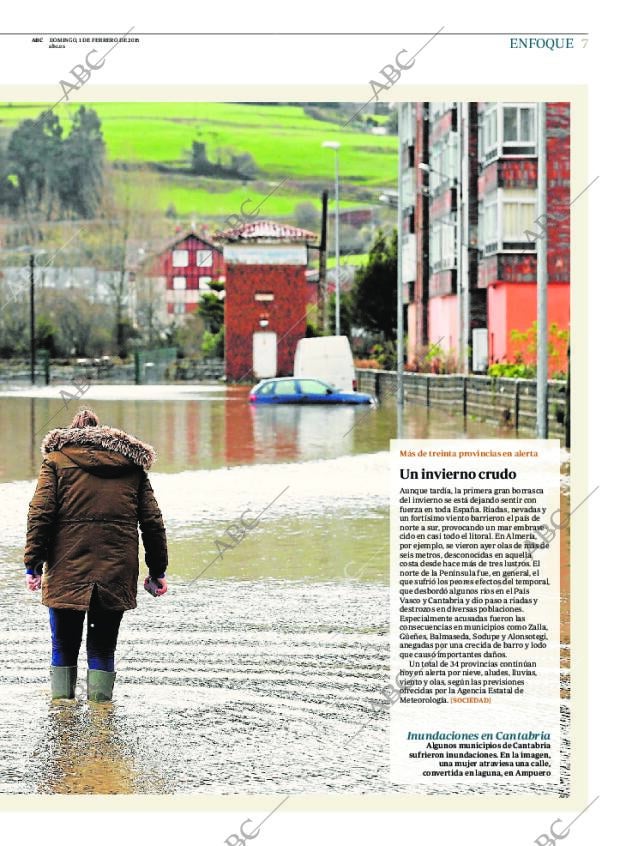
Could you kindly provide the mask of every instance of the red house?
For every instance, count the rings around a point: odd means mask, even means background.
[[[170,319],[182,317],[196,310],[202,293],[209,291],[211,281],[225,282],[225,269],[222,248],[206,238],[192,232],[179,237],[165,248],[150,264],[151,271],[165,280],[165,290],[166,310]]]
[[[225,329],[225,364],[227,380],[242,381],[292,373],[295,349],[299,340],[305,336],[307,313],[307,287],[308,243],[317,240],[317,235],[307,230],[270,221],[258,221],[225,231],[222,235],[226,268]]]

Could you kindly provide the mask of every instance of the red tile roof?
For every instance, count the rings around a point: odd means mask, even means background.
[[[251,222],[223,231],[220,236],[222,240],[233,241],[309,241],[318,239],[318,235],[308,230],[268,220]]]

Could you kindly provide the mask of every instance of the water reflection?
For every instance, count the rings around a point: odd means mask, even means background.
[[[300,461],[387,450],[390,438],[396,437],[396,409],[393,403],[373,407],[269,406],[255,407],[247,402],[248,388],[197,385],[191,389],[175,386],[95,386],[82,399],[93,407],[104,423],[124,429],[155,445],[159,455],[157,471],[167,473],[243,464]],[[29,393],[5,392],[0,400],[0,480],[30,479],[36,477],[40,463],[39,444],[49,428],[68,425],[79,403],[60,399],[59,390],[48,388]],[[406,405],[403,417],[403,435],[408,438],[449,437],[502,437],[513,434],[489,425],[466,420],[455,410],[455,415],[417,405]]]
[[[114,702],[88,706],[69,701],[48,702],[48,712],[46,716],[47,734],[33,753],[33,762],[38,778],[36,792],[41,793],[64,794],[119,794],[136,792],[137,778],[128,749],[127,738],[124,738],[116,716]]]
[[[169,529],[171,590],[163,602],[141,593],[138,608],[124,623],[113,704],[63,703],[48,702],[49,636],[46,615],[34,597],[24,592],[20,566],[27,508],[40,462],[39,444],[49,427],[68,424],[79,403],[64,405],[56,390],[0,397],[0,510],[3,515],[3,542],[0,548],[0,644],[0,793],[53,793],[60,794],[344,792],[413,792],[390,783],[387,767],[387,712],[360,733],[354,747],[347,742],[370,719],[380,686],[388,682],[388,445],[397,432],[394,402],[376,408],[254,407],[247,402],[247,389],[200,386],[93,386],[84,398],[105,421],[155,444],[159,457],[153,482]],[[403,437],[511,437],[513,433],[422,406],[407,405],[403,417]],[[218,557],[219,543],[245,510],[255,516],[285,487],[286,492],[244,540]],[[568,669],[570,627],[568,530],[561,535],[563,669]],[[562,519],[569,513],[568,495],[562,494]]]

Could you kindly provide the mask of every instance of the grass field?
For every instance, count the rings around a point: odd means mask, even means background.
[[[277,183],[286,177],[288,181],[261,206],[261,216],[291,217],[298,202],[311,201],[319,208],[321,189],[333,189],[334,171],[334,152],[321,146],[324,140],[337,140],[341,145],[339,160],[343,208],[369,201],[383,189],[396,186],[397,140],[395,136],[379,136],[305,115],[302,105],[285,105],[197,102],[101,102],[83,104],[95,109],[100,117],[109,161],[116,166],[127,164],[132,170],[114,172],[115,183],[128,179],[145,206],[163,213],[173,205],[177,217],[200,216],[224,218],[238,212],[243,200],[250,200],[244,208],[253,209]],[[250,153],[259,169],[256,180],[209,179],[187,173],[193,140],[204,143],[209,160],[226,162],[230,154]],[[37,119],[49,104],[0,103],[0,141],[5,141],[12,130],[25,118]],[[72,114],[80,103],[61,103],[54,109],[64,128],[69,126]],[[158,172],[154,167],[163,165],[172,168],[172,172]]]
[[[234,214],[242,215],[240,211],[242,204],[247,217],[253,216],[262,218],[277,217],[290,218],[300,202],[312,202],[318,209],[320,205],[319,192],[305,192],[287,189],[287,183],[278,188],[278,181],[268,185],[260,181],[260,188],[250,181],[244,188],[239,182],[151,173],[133,174],[134,181],[139,179],[139,189],[143,195],[145,204],[164,213],[173,205],[177,217],[204,216],[224,219]],[[132,174],[116,173],[114,177],[118,184],[119,196],[123,191],[122,184],[126,178],[132,181]],[[351,201],[340,201],[341,208],[354,207],[361,204]]]
[[[341,255],[340,262],[341,266],[347,265],[350,266],[358,267],[364,264],[368,261],[368,253],[363,253],[361,254],[351,254]],[[327,269],[336,268],[336,260],[334,255],[327,258]]]
[[[205,143],[208,157],[215,160],[218,149],[250,153],[263,174],[272,178],[290,176],[298,180],[332,178],[334,170],[334,153],[321,147],[323,140],[337,140],[340,144],[340,171],[343,181],[360,185],[385,187],[396,183],[396,136],[377,136],[311,118],[304,113],[302,106],[270,106],[258,104],[200,103],[85,103],[100,115],[109,159],[115,161],[180,164],[187,163],[193,140]],[[26,118],[36,118],[46,106],[40,104],[11,106],[0,105],[0,127],[11,129]],[[79,106],[63,103],[55,108],[62,125],[68,125],[71,113]]]

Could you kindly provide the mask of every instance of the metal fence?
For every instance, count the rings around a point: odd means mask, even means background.
[[[177,359],[176,348],[161,348],[153,350],[140,350],[135,353],[133,362],[122,364],[96,359],[70,363],[50,362],[47,355],[37,354],[35,369],[35,382],[36,386],[65,384],[75,381],[102,384],[155,384],[184,381],[195,382],[224,380],[224,359]],[[13,359],[0,360],[0,384],[22,386],[31,384],[31,369],[29,360]]]
[[[177,349],[174,347],[164,347],[152,349],[142,350],[136,350],[134,354],[135,378],[135,384],[153,384],[165,382],[171,378],[171,373],[177,358]]]
[[[528,433],[534,433],[536,428],[536,380],[476,376],[423,374],[404,372],[404,401],[444,410],[449,413],[463,415],[472,419],[488,422]],[[566,439],[570,425],[570,407],[567,382],[551,379],[548,383],[548,402],[547,407],[548,429],[550,435]],[[396,372],[357,368],[356,373],[359,389],[373,394],[381,401],[394,400],[396,395]]]

